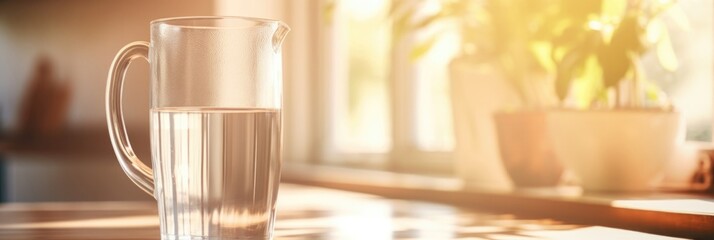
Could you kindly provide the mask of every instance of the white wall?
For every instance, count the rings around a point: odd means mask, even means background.
[[[276,19],[285,21],[285,6],[291,0],[264,0],[260,1],[248,0],[216,0],[215,5],[216,15],[227,16],[239,16],[263,18]]]
[[[3,122],[13,126],[20,98],[37,57],[41,55],[47,55],[54,63],[59,77],[68,79],[73,87],[69,120],[71,125],[104,124],[103,104],[104,90],[108,68],[116,52],[124,45],[132,41],[149,39],[149,21],[156,18],[186,15],[209,15],[213,13],[214,7],[212,1],[141,1],[137,0],[123,1],[6,1],[0,2],[0,71],[0,101],[2,108]],[[134,124],[148,123],[148,68],[146,63],[133,64],[127,80],[126,93],[133,96],[125,99],[128,122]]]
[[[113,1],[87,1],[71,0],[61,1],[35,0],[31,1],[0,1],[0,109],[5,128],[15,126],[18,105],[36,59],[42,55],[49,57],[57,70],[58,77],[67,79],[72,87],[72,97],[69,112],[69,125],[75,128],[105,131],[104,104],[104,91],[108,69],[115,54],[121,47],[132,41],[149,39],[149,23],[152,19],[174,16],[201,15],[212,15],[215,9],[213,1],[163,0],[145,1],[135,0]],[[123,175],[113,154],[109,153],[77,160],[61,156],[42,156],[18,154],[8,156],[7,176],[11,200],[18,201],[105,200],[151,199],[137,188]],[[137,61],[128,73],[125,89],[124,109],[129,127],[136,126],[148,126],[148,109],[149,105],[148,86],[148,67],[145,62]],[[148,161],[147,146],[136,146],[139,150],[139,156]],[[147,133],[130,136],[134,138],[149,138]],[[109,144],[109,139],[97,139],[97,144]]]

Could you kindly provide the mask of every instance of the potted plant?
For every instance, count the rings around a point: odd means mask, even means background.
[[[466,181],[467,186],[483,187],[503,189],[511,187],[555,185],[562,174],[562,166],[553,156],[550,142],[546,141],[545,118],[542,109],[557,105],[557,99],[553,87],[554,65],[546,59],[536,59],[544,54],[536,54],[551,42],[549,32],[543,30],[549,13],[553,11],[554,0],[488,0],[484,1],[462,0],[458,1],[441,1],[439,10],[426,14],[419,11],[419,1],[398,1],[393,10],[396,28],[414,32],[433,27],[439,23],[448,22],[447,26],[457,26],[461,35],[461,52],[450,64],[450,84],[454,121],[456,174]],[[417,58],[431,47],[437,34],[416,43],[412,57]],[[501,111],[508,107],[511,111]]]
[[[562,37],[554,39],[550,53],[557,70],[556,87],[563,109],[548,112],[547,122],[556,157],[572,170],[585,190],[606,191],[640,191],[652,189],[656,184],[669,160],[673,157],[679,142],[683,141],[684,133],[680,114],[672,107],[663,93],[643,75],[639,61],[642,54],[655,47],[661,64],[666,69],[673,70],[677,65],[666,30],[659,18],[674,2],[660,1],[562,1],[563,11],[553,14],[552,18],[562,22],[556,30]]]

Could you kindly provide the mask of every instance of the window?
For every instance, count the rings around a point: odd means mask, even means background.
[[[441,28],[432,48],[416,59],[410,55],[428,36],[417,34],[398,35],[389,16],[392,1],[372,0],[325,0],[315,1],[301,0],[286,2],[292,31],[290,38],[286,64],[288,77],[286,99],[286,109],[300,112],[286,115],[287,143],[295,149],[285,155],[293,157],[302,154],[302,158],[323,164],[382,169],[386,170],[446,174],[452,171],[451,156],[454,144],[449,84],[448,64],[457,55],[460,38],[455,29]],[[667,72],[660,67],[654,53],[643,57],[643,67],[649,79],[658,83],[686,116],[688,127],[688,140],[711,141],[712,125],[714,62],[712,56],[714,3],[704,0],[680,1],[680,13],[667,13],[685,15],[688,20],[688,29],[682,28],[674,17],[665,17],[663,23],[667,26],[680,67],[674,72]],[[438,11],[440,0],[420,1],[424,12]]]
[[[321,65],[324,111],[322,115],[328,120],[324,126],[322,151],[325,162],[355,166],[377,167],[382,169],[415,171],[426,170],[433,172],[433,167],[437,165],[441,172],[448,172],[450,168],[448,153],[453,149],[450,106],[448,91],[448,63],[456,51],[456,37],[452,34],[439,39],[432,50],[419,59],[410,58],[409,54],[417,36],[396,36],[389,14],[391,1],[371,0],[322,1],[319,31],[323,49],[322,57],[326,59]]]
[[[705,141],[710,142],[712,138],[712,117],[713,101],[714,61],[712,53],[714,53],[714,2],[703,0],[692,0],[690,1],[681,1],[662,18],[668,30],[674,52],[678,61],[678,67],[674,73],[661,68],[653,51],[642,60],[647,76],[661,86],[678,109],[684,113],[687,126],[687,141]],[[685,18],[686,22],[678,21]]]

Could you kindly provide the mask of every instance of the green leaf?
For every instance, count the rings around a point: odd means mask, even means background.
[[[410,53],[409,57],[411,61],[415,61],[418,60],[428,53],[433,47],[438,39],[439,34],[433,34],[425,41],[420,42],[415,45],[410,52]]]
[[[667,109],[672,110],[672,103],[665,92],[655,84],[650,81],[644,81],[644,93],[646,101],[646,106],[651,107],[657,107],[663,109]]]
[[[661,39],[663,34],[666,34],[667,30],[667,28],[663,21],[660,19],[652,19],[648,25],[647,24],[646,35],[647,41],[650,43],[657,43]]]
[[[603,89],[602,80],[602,72],[598,60],[595,56],[589,56],[585,61],[580,73],[573,82],[573,86],[572,89],[575,102],[578,108],[588,108],[593,101],[600,97]]]
[[[409,33],[415,33],[431,26],[435,22],[449,18],[454,17],[451,11],[447,10],[447,8],[443,8],[438,12],[422,18],[415,22],[412,21],[419,11],[420,4],[419,3],[423,1],[398,1],[392,5],[392,9],[390,9],[390,16],[393,21],[393,25],[396,39],[399,39]]]
[[[628,1],[622,0],[602,0],[601,18],[604,22],[617,21],[623,17],[627,8]]]
[[[645,96],[646,100],[651,101],[659,101],[662,96],[660,95],[664,95],[662,91],[658,88],[658,86],[648,81],[645,81]]]
[[[439,13],[439,14],[432,15],[419,20],[414,24],[413,24],[411,28],[418,31],[428,27],[433,23],[439,20],[442,20],[442,18],[447,18],[450,16]]]
[[[602,3],[601,1],[589,0],[584,1],[572,0],[564,0],[560,2],[562,11],[561,12],[564,16],[569,18],[576,19],[581,22],[589,17],[599,13],[602,9],[601,5]]]
[[[679,4],[678,3],[671,6],[671,8],[667,11],[667,15],[673,20],[671,21],[680,28],[686,31],[690,31],[691,27],[688,19],[685,13]]]
[[[391,4],[388,12],[388,16],[391,18],[398,18],[402,17],[408,13],[414,11],[413,9],[418,1],[406,0],[394,0]]]
[[[602,75],[605,87],[612,87],[617,85],[621,81],[631,67],[632,67],[627,54],[628,52],[622,49],[619,49],[612,45],[602,45],[598,51],[597,58],[602,68]]]
[[[551,73],[555,71],[556,67],[550,56],[552,46],[548,42],[542,41],[535,41],[530,44],[530,51],[535,58],[535,59],[547,72]]]
[[[633,67],[630,63],[628,54],[633,53],[641,53],[644,49],[643,39],[641,37],[642,29],[639,24],[638,16],[633,14],[628,14],[617,27],[614,32],[610,43],[602,45],[597,50],[597,57],[602,69],[604,83],[606,88],[616,86],[625,76],[629,70]]]
[[[334,18],[334,14],[336,10],[337,6],[337,0],[325,0],[322,9],[323,15],[322,13],[323,19],[323,23],[328,26],[332,25]]]
[[[392,23],[393,28],[394,38],[399,40],[412,30],[411,22],[414,15],[418,10],[419,3],[423,1],[411,0],[398,0],[393,2],[390,8],[388,15]]]
[[[583,49],[579,48],[575,48],[564,55],[561,61],[558,62],[556,80],[556,94],[561,100],[566,98],[569,91],[571,87],[571,83],[576,76],[578,71],[582,70],[582,65],[586,58],[586,53]]]
[[[393,18],[392,21],[393,31],[395,40],[396,39],[401,39],[404,35],[410,31],[409,21],[411,17],[411,15],[407,14],[405,15],[397,18]]]
[[[614,31],[611,42],[611,46],[618,51],[629,52],[636,52],[640,53],[645,49],[644,42],[642,38],[645,30],[640,23],[639,15],[635,14],[628,14],[620,23]]]
[[[662,67],[667,70],[673,72],[679,67],[679,63],[674,51],[668,32],[664,31],[661,38],[657,45],[656,50],[658,60]]]

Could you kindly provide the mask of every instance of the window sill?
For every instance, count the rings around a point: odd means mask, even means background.
[[[475,190],[463,190],[463,184],[459,179],[443,177],[435,177],[367,170],[358,170],[345,168],[294,164],[286,164],[282,175],[284,182],[296,183],[379,195],[391,198],[419,200],[451,204],[465,207],[529,217],[549,218],[582,224],[599,225],[622,228],[664,235],[689,238],[701,238],[714,236],[714,195],[661,192],[630,194],[584,193],[577,188],[547,188],[512,191]]]

